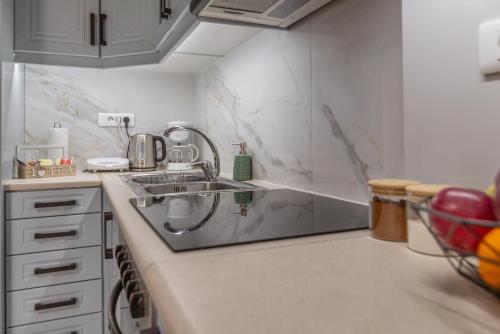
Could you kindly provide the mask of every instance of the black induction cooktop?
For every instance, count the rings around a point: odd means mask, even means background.
[[[216,192],[193,194],[180,194],[157,197],[130,199],[132,204],[173,251],[185,251],[240,244],[306,236],[368,228],[368,209],[365,205],[293,190],[255,190],[242,192]]]

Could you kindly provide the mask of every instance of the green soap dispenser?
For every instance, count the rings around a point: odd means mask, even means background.
[[[237,181],[246,181],[252,179],[252,158],[247,153],[246,149],[247,145],[246,142],[243,142],[232,145],[238,145],[240,149],[239,155],[234,156],[233,175],[233,179]]]

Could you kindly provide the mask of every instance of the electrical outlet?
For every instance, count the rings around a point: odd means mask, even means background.
[[[129,127],[133,127],[135,123],[134,114],[126,113],[99,113],[98,116],[98,125],[102,127],[116,127],[120,124],[121,124],[121,126],[125,126],[123,119],[124,117],[128,117],[130,121],[129,122]],[[120,119],[121,119],[121,123],[120,123]]]

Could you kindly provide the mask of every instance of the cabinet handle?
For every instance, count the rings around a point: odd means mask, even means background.
[[[166,5],[167,0],[160,0],[160,17],[166,19],[167,19],[171,16],[172,12],[172,9],[170,8],[171,7]]]
[[[49,303],[37,303],[33,306],[35,311],[47,310],[49,309],[75,305],[77,304],[78,300],[76,297],[73,297],[69,299],[64,301]]]
[[[50,273],[54,273],[58,272],[69,271],[77,269],[77,263],[72,263],[68,265],[58,266],[59,267],[42,268],[35,268],[34,270],[34,274],[36,275],[40,275]]]
[[[131,315],[133,319],[141,318],[145,316],[145,307],[144,294],[141,292],[134,292],[130,295],[129,302],[129,306]]]
[[[121,334],[123,333],[119,327],[119,323],[116,318],[116,311],[119,297],[123,289],[123,284],[121,280],[118,281],[113,288],[110,297],[108,307],[108,311],[109,329],[112,334]]]
[[[112,259],[113,257],[113,249],[108,247],[108,240],[107,242],[108,232],[107,234],[108,223],[113,221],[113,215],[111,212],[107,212],[103,214],[103,219],[104,225],[103,223],[104,232],[104,236],[103,234],[104,240],[104,258],[107,259]]]
[[[107,15],[105,14],[99,14],[99,33],[100,45],[103,46],[107,46],[107,42],[105,38],[105,25],[107,17]]]
[[[34,203],[34,208],[38,209],[39,208],[50,208],[68,206],[74,206],[78,203],[77,202],[76,200],[68,200],[68,201],[48,202],[38,202]]]
[[[49,233],[36,233],[34,234],[34,238],[35,240],[42,239],[56,238],[65,237],[76,236],[78,232],[77,230],[70,230],[68,231],[59,232]]]
[[[90,13],[90,45],[95,46],[96,44],[96,32],[95,30],[96,18],[94,13]]]

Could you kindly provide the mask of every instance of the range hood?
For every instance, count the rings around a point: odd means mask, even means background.
[[[201,20],[206,19],[211,19],[219,21],[225,21],[246,23],[258,25],[286,28],[321,7],[330,2],[332,0],[192,0],[190,4],[190,12]]]

